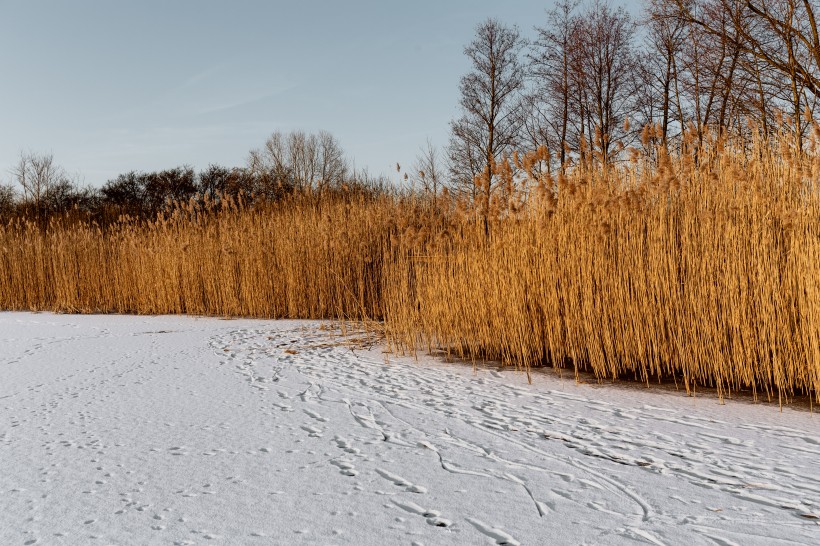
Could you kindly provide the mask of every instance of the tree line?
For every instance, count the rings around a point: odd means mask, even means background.
[[[778,132],[794,135],[793,149],[804,150],[806,134],[812,129],[820,92],[820,41],[815,18],[816,0],[646,0],[639,17],[601,0],[558,0],[529,41],[518,28],[491,18],[477,27],[473,41],[464,48],[472,69],[460,80],[460,116],[451,122],[450,139],[443,154],[428,148],[420,153],[414,178],[428,189],[430,171],[447,172],[447,182],[473,199],[489,196],[497,182],[494,165],[518,150],[546,149],[546,170],[564,173],[569,167],[595,164],[604,168],[639,151],[651,157],[661,148],[668,153],[696,151],[710,133],[769,139]]]
[[[152,219],[170,207],[195,199],[216,204],[226,199],[250,205],[276,202],[296,192],[328,193],[333,192],[377,194],[387,185],[386,179],[371,176],[368,172],[351,168],[339,141],[326,131],[310,134],[299,131],[273,133],[261,148],[251,151],[245,166],[231,168],[213,164],[201,171],[185,166],[151,172],[130,171],[113,178],[100,187],[82,186],[78,176],[71,175],[56,163],[52,154],[23,152],[10,173],[13,184],[0,184],[0,218],[23,217],[43,223],[56,216],[90,220],[106,225],[123,217],[138,219]]]

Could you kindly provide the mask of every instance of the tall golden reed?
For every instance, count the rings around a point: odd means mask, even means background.
[[[327,318],[336,317],[361,318],[380,315],[380,257],[383,252],[384,226],[389,207],[374,201],[366,204],[363,198],[323,200],[295,198],[262,210],[241,207],[229,201],[219,206],[179,204],[171,214],[148,223],[125,220],[106,229],[82,224],[53,222],[44,233],[29,222],[14,222],[0,229],[0,307],[7,309],[28,309],[86,313],[105,312],[149,314],[181,313],[226,316]]]
[[[651,160],[635,152],[627,164],[603,167],[587,163],[558,178],[536,172],[544,151],[513,160],[528,176],[514,179],[507,161],[495,168],[501,183],[492,201],[476,208],[450,197],[297,196],[266,208],[185,204],[152,223],[125,221],[108,228],[55,222],[45,231],[22,221],[0,227],[0,309],[48,309],[67,312],[178,313],[230,316],[369,319],[380,320],[391,344],[400,350],[437,349],[465,358],[495,359],[525,369],[544,364],[590,371],[600,378],[672,379],[691,392],[699,386],[716,387],[722,396],[746,388],[769,398],[807,394],[820,397],[820,155],[791,153],[786,145],[713,138],[693,152],[669,157],[661,151]]]

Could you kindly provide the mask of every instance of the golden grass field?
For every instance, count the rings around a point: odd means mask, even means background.
[[[630,159],[609,168],[585,161],[560,177],[536,172],[544,150],[513,160],[524,176],[513,177],[507,162],[496,167],[498,185],[490,199],[464,200],[450,194],[365,197],[358,193],[304,194],[267,206],[184,204],[154,222],[123,221],[104,228],[81,223],[53,221],[46,230],[18,219],[0,227],[0,309],[94,313],[185,314],[287,318],[337,318],[378,321],[392,347],[403,351],[440,350],[462,358],[496,359],[523,369],[546,365],[589,371],[602,379],[673,380],[690,392],[701,386],[717,388],[722,397],[744,389],[771,400],[806,394],[820,401],[820,150],[792,155],[786,138],[768,144],[711,138],[697,152],[648,157],[635,151]]]

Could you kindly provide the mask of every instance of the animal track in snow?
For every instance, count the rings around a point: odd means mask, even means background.
[[[413,502],[405,501],[399,501],[393,500],[393,503],[400,508],[410,513],[419,515],[425,518],[428,524],[437,527],[442,527],[446,528],[452,526],[453,522],[447,519],[441,517],[441,513],[435,510],[431,510],[425,509]]]
[[[515,540],[512,536],[502,530],[490,526],[475,518],[466,518],[467,521],[481,533],[496,541],[496,544],[511,546],[520,546],[519,542]]]
[[[350,461],[346,460],[333,460],[329,463],[339,468],[340,474],[345,476],[354,477],[358,475],[358,471],[355,469],[355,465]]]
[[[386,470],[376,468],[375,471],[378,475],[391,482],[395,485],[400,487],[404,487],[407,492],[414,493],[427,493],[427,488],[421,486],[415,485],[401,477]]]
[[[321,438],[323,431],[316,427],[308,425],[304,425],[300,428],[309,434],[309,436],[315,438]]]
[[[316,412],[312,410],[305,408],[303,410],[305,414],[319,422],[326,423],[328,420]]]
[[[534,373],[532,387],[516,372],[441,363],[422,356],[416,361],[348,345],[350,339],[313,323],[232,321],[178,317],[55,317],[54,322],[115,324],[106,337],[77,339],[74,323],[64,343],[50,344],[43,334],[31,341],[28,326],[10,333],[8,315],[0,314],[0,337],[29,340],[0,346],[0,426],[0,458],[5,464],[0,476],[0,543],[50,542],[68,519],[83,532],[62,542],[116,541],[118,529],[135,529],[136,542],[250,542],[250,531],[284,542],[359,543],[376,533],[386,543],[536,543],[571,532],[575,543],[753,544],[816,542],[820,474],[815,470],[820,441],[809,416],[732,403],[724,405],[666,394],[638,393],[553,379],[551,374]],[[334,508],[355,503],[358,513]]]
[[[356,455],[360,453],[359,449],[352,446],[350,441],[346,439],[336,436],[334,439],[338,448],[343,450],[348,453]]]

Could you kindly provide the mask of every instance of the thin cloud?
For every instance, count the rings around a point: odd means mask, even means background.
[[[298,87],[296,84],[290,84],[275,90],[243,97],[230,101],[201,108],[197,111],[199,115],[204,115],[227,111],[248,105],[264,101],[281,95]]]

